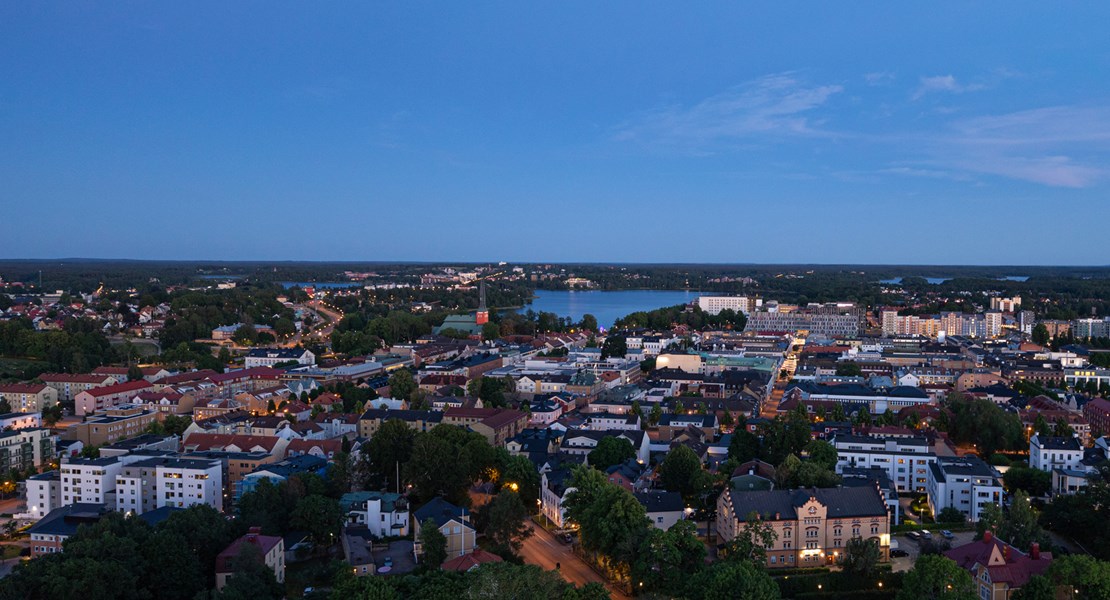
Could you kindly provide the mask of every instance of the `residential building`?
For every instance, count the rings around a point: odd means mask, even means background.
[[[57,401],[64,402],[73,402],[80,392],[99,387],[115,384],[116,380],[112,377],[107,375],[56,374],[41,374],[38,378],[46,385],[54,389],[57,393]]]
[[[348,513],[348,524],[364,525],[371,535],[381,538],[396,536],[407,536],[409,532],[409,518],[408,501],[404,496],[394,493],[374,491],[362,491],[345,494],[340,500],[341,508]]]
[[[257,470],[244,476],[235,488],[235,499],[237,500],[245,493],[253,491],[263,479],[268,479],[272,484],[276,485],[298,474],[305,473],[313,473],[323,477],[329,462],[323,459],[308,454],[289,458],[278,462],[264,465]]]
[[[746,315],[762,307],[763,303],[762,298],[755,298],[744,296],[699,296],[697,300],[698,307],[703,311],[710,314],[715,315],[719,314],[722,310],[731,310],[738,313],[742,313]]]
[[[434,411],[408,410],[368,409],[359,417],[359,436],[368,438],[373,436],[386,420],[397,419],[404,421],[412,428],[418,431],[428,431],[441,422],[444,416],[444,412]]]
[[[134,381],[94,388],[78,393],[75,398],[75,415],[84,416],[105,410],[129,402],[139,393],[144,391],[153,390],[153,384],[144,380]]]
[[[41,427],[42,423],[42,417],[41,412],[10,412],[12,413],[0,414],[0,430],[9,430]]]
[[[16,430],[0,431],[0,472],[8,473],[13,469],[24,471],[35,469],[54,459],[57,436],[53,434],[51,430],[44,428],[28,428]]]
[[[293,348],[257,348],[251,350],[244,359],[244,368],[265,367],[273,367],[279,364],[295,362],[300,365],[310,366],[316,364],[315,355],[307,349]]]
[[[107,410],[102,414],[90,416],[82,423],[70,427],[61,435],[64,440],[77,440],[88,446],[101,446],[139,435],[152,423],[158,420],[158,413],[133,405],[121,405]]]
[[[1086,403],[1083,407],[1083,413],[1089,423],[1090,429],[1093,437],[1098,437],[1110,433],[1110,401],[1100,398],[1095,398]]]
[[[60,463],[61,485],[61,506],[80,503],[91,503],[115,506],[115,488],[117,477],[125,463],[125,457],[93,458],[72,458]]]
[[[235,541],[218,555],[216,561],[216,589],[221,591],[234,572],[233,567],[237,559],[244,554],[245,547],[253,546],[261,557],[265,565],[273,570],[276,580],[280,583],[284,583],[285,575],[285,550],[283,538],[276,536],[265,536],[261,534],[261,527],[252,527],[245,535]]]
[[[115,510],[130,514],[141,514],[165,506],[184,508],[200,504],[211,506],[219,511],[223,510],[224,485],[222,463],[218,460],[206,460],[195,458],[182,458],[174,456],[159,456],[140,460],[124,465],[116,477]]]
[[[616,430],[599,431],[572,429],[567,431],[561,441],[559,450],[567,455],[585,458],[597,445],[602,438],[614,436],[625,439],[630,442],[636,452],[636,458],[647,464],[650,458],[649,437],[642,431]]]
[[[61,472],[56,469],[29,477],[25,482],[25,501],[27,518],[31,520],[39,520],[55,509],[61,507]]]
[[[466,428],[483,435],[490,444],[498,447],[503,446],[510,439],[528,427],[528,413],[511,409],[497,408],[450,408],[444,411],[441,422]]]
[[[1051,552],[1042,552],[1038,543],[1033,543],[1027,554],[995,537],[992,531],[987,530],[982,539],[945,551],[944,555],[969,572],[975,584],[977,597],[983,600],[1010,600],[1016,592],[1024,586],[1032,576],[1045,574],[1053,559]]]
[[[878,468],[884,471],[899,492],[927,492],[928,466],[938,458],[924,437],[876,437],[845,434],[837,434],[832,441],[838,452],[837,473],[843,474],[846,469],[855,468]]]
[[[0,386],[0,399],[8,402],[13,411],[28,413],[40,413],[43,409],[58,404],[59,394],[57,389],[46,384],[8,384]]]
[[[649,520],[654,528],[668,530],[685,516],[684,504],[681,494],[674,492],[658,490],[650,490],[634,493],[635,498],[644,506]]]
[[[717,529],[720,542],[729,542],[740,533],[749,516],[755,516],[774,530],[776,538],[771,547],[766,548],[768,568],[814,567],[834,564],[844,551],[848,541],[853,538],[873,539],[878,543],[882,561],[888,560],[890,545],[890,520],[883,494],[874,486],[757,491],[740,491],[728,489],[718,498]]]
[[[971,455],[959,457],[939,457],[929,465],[927,483],[928,502],[934,515],[939,515],[945,508],[953,507],[959,510],[972,522],[978,521],[986,505],[991,504],[1001,505],[1003,500],[1003,489],[996,471],[989,465],[976,456]]]
[[[1035,434],[1030,437],[1029,446],[1029,467],[1035,469],[1050,472],[1055,469],[1061,469],[1072,470],[1081,469],[1084,456],[1084,451],[1077,437],[1054,437]]]
[[[430,519],[446,538],[447,560],[472,552],[477,548],[476,531],[470,521],[470,513],[468,509],[456,506],[439,497],[430,501],[413,513],[415,536],[414,554],[420,557],[423,553],[420,541],[420,533],[425,521]]]

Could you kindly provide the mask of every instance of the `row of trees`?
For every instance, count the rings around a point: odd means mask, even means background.
[[[732,329],[740,332],[746,327],[747,318],[744,313],[726,309],[715,315],[704,311],[696,306],[691,310],[685,305],[677,305],[649,311],[640,311],[634,312],[616,321],[615,327],[619,329],[635,329],[639,328],[658,329],[669,329],[674,325],[685,325],[697,330],[707,329]]]
[[[99,366],[122,360],[118,350],[111,345],[95,321],[87,319],[68,319],[62,329],[42,332],[36,331],[32,322],[27,319],[15,319],[0,322],[0,356],[5,357],[34,359],[43,362],[42,369],[78,373],[87,372]]]

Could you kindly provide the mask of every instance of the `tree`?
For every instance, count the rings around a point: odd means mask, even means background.
[[[836,448],[831,444],[823,440],[813,440],[806,445],[804,452],[808,461],[828,470],[834,469],[838,461],[838,454]]]
[[[976,600],[975,585],[969,573],[951,560],[939,555],[920,556],[912,569],[903,577],[903,584],[897,596],[897,600]]]
[[[962,525],[966,522],[966,518],[962,511],[954,507],[950,506],[942,509],[938,515],[936,520],[941,523]]]
[[[319,547],[327,547],[333,543],[345,520],[345,515],[340,508],[339,503],[334,499],[319,495],[309,495],[298,502],[291,514],[291,524],[294,528],[303,530],[308,532],[313,542]]]
[[[446,546],[447,542],[445,535],[439,530],[434,520],[429,518],[421,523],[420,540],[422,548],[422,561],[427,568],[438,569],[446,559],[447,555],[447,550]]]
[[[870,578],[875,572],[881,559],[881,552],[877,540],[856,537],[850,539],[846,545],[844,554],[840,561],[844,571],[853,576],[864,578]]]
[[[742,463],[750,461],[758,458],[760,449],[759,440],[755,435],[746,429],[741,428],[734,431],[728,449],[728,457]]]
[[[42,418],[44,423],[49,427],[53,427],[63,417],[61,405],[53,405],[44,408],[42,412]],[[0,406],[0,410],[4,409]]]
[[[994,503],[987,503],[982,509],[979,519],[976,523],[976,528],[977,532],[975,537],[976,541],[982,539],[986,531],[993,531],[995,534],[1002,524],[1003,518],[1001,507]]]
[[[290,508],[287,504],[281,490],[268,478],[262,478],[252,490],[243,494],[237,504],[240,520],[248,526],[257,526],[262,528],[262,533],[269,535],[279,535],[283,534],[287,525]]]
[[[235,343],[242,345],[249,345],[255,343],[258,339],[258,333],[256,328],[250,323],[239,326],[233,334],[232,338]]]
[[[661,407],[659,403],[654,403],[652,408],[648,416],[648,421],[651,426],[656,426],[658,423],[663,413]]]
[[[277,581],[272,568],[266,565],[261,550],[254,544],[242,544],[239,555],[233,560],[231,565],[232,573],[224,587],[215,597],[221,600],[277,599],[284,597],[284,587]]]
[[[532,529],[525,524],[525,520],[529,517],[529,510],[525,505],[518,493],[510,489],[502,489],[497,496],[482,509],[480,521],[484,524],[485,534],[498,552],[514,554],[520,550],[524,539],[532,534]]]
[[[998,536],[1017,548],[1028,549],[1032,543],[1037,542],[1045,547],[1049,547],[1050,541],[1038,523],[1038,514],[1029,501],[1029,495],[1019,489],[1013,496],[1010,508],[998,530]]]
[[[395,370],[388,380],[390,391],[390,397],[398,399],[407,399],[418,387],[410,370],[404,368]]]
[[[587,458],[590,465],[600,470],[605,470],[611,466],[623,463],[628,460],[636,457],[636,451],[630,442],[625,438],[614,436],[606,436],[599,441],[597,445],[589,454]]]
[[[137,365],[131,365],[128,369],[127,375],[129,381],[138,381],[143,379],[143,374],[141,368]]]
[[[499,448],[497,461],[499,465],[500,483],[504,486],[516,486],[513,490],[518,492],[522,501],[530,512],[535,512],[540,496],[540,487],[541,479],[533,463],[525,456],[511,456],[503,448]]]
[[[766,549],[773,546],[778,537],[771,525],[763,522],[757,513],[753,512],[745,516],[744,526],[726,546],[726,554],[729,561],[739,561],[746,562],[761,569],[766,565]]]
[[[688,446],[680,445],[671,450],[667,455],[660,468],[661,476],[664,488],[670,491],[678,492],[685,497],[690,497],[702,491],[707,487],[707,474],[703,471],[701,462],[697,455]]]
[[[286,317],[282,317],[275,320],[274,325],[274,330],[276,334],[282,338],[287,338],[296,332],[295,324],[292,320]]]
[[[598,322],[596,317],[592,314],[586,313],[588,314],[584,314],[579,324],[580,328],[584,330],[593,332],[598,330]]]
[[[499,324],[490,321],[483,324],[481,332],[481,336],[483,340],[488,341],[499,339],[501,336],[501,329]]]
[[[1051,473],[1037,469],[1033,469],[1022,466],[1013,466],[1002,476],[1007,491],[1012,493],[1021,490],[1032,496],[1046,496],[1051,489]]]
[[[1049,342],[1049,332],[1046,325],[1043,323],[1037,323],[1032,330],[1032,342],[1041,346],[1047,346]]]
[[[167,435],[173,435],[182,436],[187,428],[192,424],[192,419],[186,416],[179,416],[170,414],[166,416],[162,424],[164,430]]]
[[[602,347],[600,358],[604,360],[610,357],[624,358],[627,354],[627,347],[626,338],[622,336],[610,335],[605,340]]]
[[[642,531],[630,567],[631,580],[644,592],[659,592],[674,596],[681,593],[690,574],[696,572],[703,566],[705,555],[705,547],[697,537],[696,527],[691,521],[681,520],[666,531],[652,527]]]
[[[1011,600],[1056,600],[1055,587],[1051,581],[1047,577],[1040,575],[1032,575],[1025,584],[1014,593]]]
[[[393,484],[396,492],[400,492],[396,476],[399,466],[408,462],[412,454],[416,433],[405,421],[398,419],[389,419],[383,423],[367,444],[363,446],[367,465],[371,474],[375,475],[381,480]]]
[[[588,550],[601,553],[613,561],[627,564],[635,547],[636,538],[648,525],[645,509],[629,491],[615,484],[608,482],[603,473],[593,468],[580,466],[573,470],[567,487],[575,489],[568,494],[564,503],[568,520],[579,525],[581,544]]]
[[[763,571],[763,565],[756,566],[746,561],[737,562],[726,561],[716,563],[710,567],[702,570],[689,579],[685,597],[691,600],[777,600],[781,597],[779,587],[772,578]]]
[[[1097,560],[1088,556],[1073,554],[1054,558],[1047,571],[1046,575],[1054,584],[1063,585],[1076,591],[1074,598],[1097,600],[1110,600],[1110,563]]]
[[[843,377],[856,377],[861,376],[862,372],[860,367],[857,363],[849,361],[842,361],[837,363],[836,368],[836,375]]]

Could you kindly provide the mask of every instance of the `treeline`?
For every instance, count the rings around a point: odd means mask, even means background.
[[[649,311],[637,311],[617,320],[614,326],[618,329],[636,329],[640,328],[657,329],[668,329],[675,325],[685,325],[695,330],[727,328],[742,332],[747,322],[747,317],[741,312],[726,309],[715,315],[706,312],[696,306],[690,309],[685,305],[677,305]]]
[[[36,331],[32,322],[26,318],[0,322],[0,356],[15,358],[26,358],[45,362],[44,369],[49,370],[78,373],[87,372],[99,366],[123,359],[101,331],[97,323],[86,319],[68,319],[61,330]]]
[[[281,288],[271,286],[263,287],[243,286],[228,290],[188,291],[173,295],[170,303],[172,316],[168,318],[160,337],[163,347],[175,346],[180,343],[210,337],[212,330],[220,326],[243,322],[248,323],[269,325],[288,333],[293,325],[294,311],[276,300]]]

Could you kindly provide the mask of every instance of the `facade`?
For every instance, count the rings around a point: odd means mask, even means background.
[[[120,457],[88,459],[74,458],[60,464],[61,488],[61,507],[79,503],[88,503],[115,506],[115,488],[117,477],[125,463]]]
[[[772,547],[766,548],[768,568],[816,567],[834,564],[843,552],[849,539],[855,538],[874,539],[878,542],[883,562],[889,558],[890,540],[890,519],[883,495],[876,486],[757,491],[738,491],[728,488],[717,500],[717,533],[722,542],[731,541],[743,528],[749,517],[753,515],[773,529],[777,537]]]
[[[717,315],[723,310],[727,309],[739,313],[743,313],[746,315],[763,306],[762,298],[752,298],[745,296],[699,296],[697,303],[700,309],[705,312],[713,315]]]
[[[431,519],[446,538],[447,559],[455,558],[469,553],[477,548],[476,531],[470,522],[470,513],[466,508],[455,506],[438,496],[413,513],[416,543],[413,550],[417,557],[423,553],[419,540],[421,528],[426,520]]]
[[[115,510],[130,514],[140,514],[166,506],[184,508],[199,504],[209,505],[222,513],[224,492],[222,464],[217,460],[206,460],[194,458],[156,457],[140,460],[123,466],[116,478]]]
[[[395,493],[372,491],[346,493],[340,500],[341,508],[347,512],[349,524],[365,525],[370,534],[379,538],[385,538],[393,536],[407,536],[409,532],[409,516],[408,503],[404,496]]]
[[[1035,469],[1050,472],[1055,469],[1075,470],[1082,469],[1081,461],[1084,457],[1084,451],[1076,437],[1052,437],[1035,434],[1030,438],[1029,447],[1029,467]]]
[[[842,475],[847,468],[878,468],[884,471],[899,492],[927,492],[928,465],[936,461],[937,457],[925,438],[911,437],[869,437],[853,435],[838,435],[831,441],[839,454],[835,472]]]
[[[61,475],[59,470],[52,470],[28,478],[25,483],[26,496],[25,494],[26,512],[29,519],[37,521],[61,506]]]
[[[785,312],[754,311],[750,315],[745,331],[765,331],[792,332],[802,330],[831,337],[856,337],[859,333],[859,324],[860,320],[858,314],[841,314],[803,311]]]
[[[107,410],[101,415],[95,415],[87,418],[85,422],[70,427],[62,435],[63,439],[80,441],[87,446],[101,446],[139,435],[152,423],[158,420],[158,413],[133,405],[122,405]]]
[[[1074,387],[1087,386],[1094,382],[1100,389],[1106,386],[1110,386],[1110,369],[1098,368],[1085,368],[1083,369],[1065,369],[1063,373],[1065,384]]]
[[[1003,489],[997,474],[993,468],[976,456],[964,456],[962,457],[940,457],[929,465],[927,484],[928,501],[933,514],[937,515],[946,508],[953,507],[959,510],[972,522],[977,522],[985,506],[991,503],[1001,505],[1003,500]]]
[[[129,402],[139,393],[153,389],[152,384],[144,380],[121,383],[83,391],[77,394],[74,401],[75,405],[75,415],[84,416],[105,410]]]
[[[57,437],[49,429],[41,428],[29,428],[0,432],[0,471],[7,472],[13,469],[24,471],[39,467],[54,459]]]
[[[977,596],[982,600],[1010,600],[1016,591],[1022,588],[1032,576],[1045,574],[1051,563],[1053,554],[1041,551],[1037,543],[1032,544],[1028,554],[996,538],[991,531],[987,531],[980,540],[954,548],[944,552],[945,556],[970,573],[975,584]]]
[[[57,400],[63,402],[72,402],[80,392],[86,391],[94,388],[106,386],[117,383],[113,377],[105,375],[45,374],[41,374],[38,378],[57,392]]]
[[[507,441],[528,427],[528,413],[511,409],[497,408],[450,408],[444,411],[441,423],[464,427],[483,435],[491,445],[499,447],[504,445]]]
[[[368,409],[359,417],[359,436],[367,438],[372,437],[386,420],[399,419],[406,422],[410,427],[418,431],[428,431],[441,422],[444,416],[444,412],[434,411],[406,410],[374,409]]]
[[[244,359],[244,368],[263,367],[272,367],[278,364],[293,362],[307,366],[316,364],[315,355],[310,351],[305,349],[285,348],[260,348],[251,350]]]
[[[0,399],[8,402],[12,410],[18,412],[31,413],[40,412],[45,408],[57,404],[59,397],[58,391],[54,388],[45,384],[9,384],[0,386]]]
[[[654,490],[633,493],[635,498],[644,506],[648,517],[653,527],[666,531],[685,517],[684,504],[681,494],[674,492]]]

